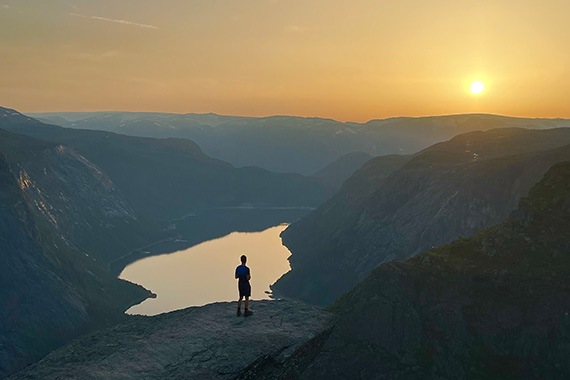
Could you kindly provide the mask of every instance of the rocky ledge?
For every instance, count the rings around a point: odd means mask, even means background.
[[[252,303],[253,317],[236,317],[236,302],[213,303],[202,307],[193,307],[152,317],[132,316],[125,322],[81,337],[53,352],[40,361],[11,376],[9,380],[24,379],[122,379],[231,379],[261,360],[276,362],[282,362],[306,342],[325,331],[331,323],[331,314],[319,309],[298,302],[287,300],[257,301]]]

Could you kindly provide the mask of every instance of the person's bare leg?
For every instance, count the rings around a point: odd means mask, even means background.
[[[244,315],[245,317],[249,316],[253,314],[249,309],[249,297],[245,297],[245,310]]]
[[[237,312],[237,316],[240,316],[241,314],[241,310],[242,298],[244,297],[240,296],[238,302]],[[246,310],[247,308],[247,300],[246,302]]]

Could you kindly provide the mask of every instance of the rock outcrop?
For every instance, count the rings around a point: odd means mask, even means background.
[[[276,301],[252,301],[253,317],[236,317],[236,303],[218,303],[176,311],[152,317],[132,316],[124,323],[86,335],[55,351],[39,362],[12,376],[8,380],[39,379],[75,379],[79,380],[144,379],[233,379],[242,371],[259,361],[283,362],[306,342],[326,331],[331,322],[331,314],[324,311],[295,301],[280,300]]]

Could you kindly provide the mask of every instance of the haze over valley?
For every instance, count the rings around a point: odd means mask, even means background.
[[[566,380],[570,378],[570,71],[570,1],[424,1],[254,0],[248,1],[0,0],[0,302],[0,380],[353,380]]]
[[[4,335],[8,349],[3,351],[5,374],[41,357],[80,333],[129,319],[122,313],[139,302],[129,313],[156,314],[167,311],[232,299],[230,268],[237,255],[248,252],[260,275],[253,298],[267,298],[272,288],[274,297],[300,300],[324,307],[365,279],[378,265],[396,259],[404,259],[503,222],[553,164],[570,160],[570,135],[566,120],[513,119],[482,115],[464,115],[408,120],[413,131],[419,121],[433,125],[435,130],[461,129],[478,128],[408,155],[389,154],[375,157],[364,152],[364,145],[355,147],[357,153],[341,153],[312,176],[290,173],[281,174],[250,166],[242,168],[204,154],[197,144],[185,138],[127,136],[113,132],[49,125],[10,109],[2,109],[0,120],[5,177],[4,199],[22,219],[12,219],[4,212],[6,240],[14,241],[7,252],[4,279],[17,273],[19,280],[5,282],[4,288],[14,300],[5,305],[4,315],[9,315],[16,301],[23,312],[16,335]],[[14,378],[26,378],[40,369],[49,378],[61,372],[41,366]],[[234,231],[255,232],[239,246]],[[35,301],[40,293],[42,300],[59,300],[55,310]],[[19,286],[32,280],[44,284],[41,290]],[[260,236],[271,233],[277,245],[272,249]],[[32,267],[20,267],[24,253],[34,263]],[[399,128],[401,136],[394,137],[406,141],[408,128]],[[149,288],[115,279],[119,275]],[[30,318],[47,311],[39,324]],[[285,247],[278,248],[278,235],[281,230]],[[290,255],[291,266],[277,263]],[[79,303],[60,289],[81,297]],[[181,268],[179,276],[167,267]],[[284,223],[293,223],[288,227],[273,227]],[[279,260],[275,249],[284,252]],[[326,139],[311,144],[327,144]]]
[[[159,138],[171,137],[192,139],[210,156],[227,161],[236,166],[256,166],[279,172],[289,172],[312,175],[343,155],[360,152],[373,156],[393,154],[412,154],[437,142],[444,141],[464,132],[511,127],[542,129],[570,126],[568,120],[556,119],[527,119],[477,114],[416,118],[402,117],[372,120],[365,123],[343,123],[330,119],[278,116],[261,118],[225,116],[212,114],[177,114],[102,112],[98,113],[63,113],[29,114],[35,118],[68,128],[102,130],[135,136]]]

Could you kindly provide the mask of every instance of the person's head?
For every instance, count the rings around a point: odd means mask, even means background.
[[[247,257],[244,255],[242,255],[240,259],[241,259],[242,266],[243,265],[245,265],[247,260]]]

